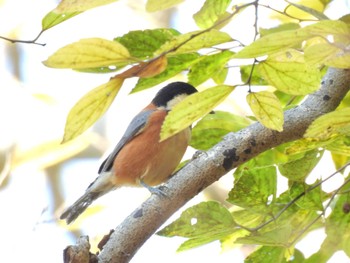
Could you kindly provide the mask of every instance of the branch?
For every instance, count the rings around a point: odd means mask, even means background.
[[[300,105],[285,112],[285,122],[283,132],[272,131],[264,127],[259,123],[255,123],[236,133],[230,133],[219,143],[209,150],[190,162],[166,183],[163,190],[168,197],[153,195],[147,200],[120,224],[107,242],[98,256],[98,262],[116,262],[120,263],[129,262],[137,251],[143,244],[169,217],[197,194],[234,168],[268,149],[293,140],[300,139],[311,122],[320,116],[335,109],[339,104],[350,88],[350,70],[336,69],[330,68],[324,77],[319,90],[311,95]]]

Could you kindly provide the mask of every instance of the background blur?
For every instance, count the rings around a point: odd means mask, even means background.
[[[122,0],[115,3],[88,11],[44,32],[37,42],[47,45],[14,44],[0,39],[0,219],[0,247],[2,251],[2,262],[62,262],[62,251],[67,245],[74,244],[77,237],[83,234],[90,236],[90,241],[95,244],[138,206],[150,194],[144,189],[124,188],[109,194],[96,202],[86,213],[70,226],[58,220],[59,214],[82,194],[90,183],[95,179],[100,162],[118,141],[132,117],[149,102],[159,87],[138,94],[128,95],[136,80],[128,79],[107,114],[88,132],[72,142],[64,145],[60,145],[67,114],[71,107],[87,92],[105,82],[114,74],[91,74],[47,68],[41,63],[50,55],[63,46],[83,38],[98,37],[109,39],[122,35],[131,30],[165,27],[174,27],[182,33],[197,29],[191,17],[199,9],[202,1],[186,1],[177,8],[157,13],[147,14],[144,9],[145,1],[139,0]],[[132,262],[172,262],[202,260],[220,262],[243,262],[244,254],[250,252],[250,247],[222,252],[218,242],[186,252],[176,253],[177,248],[183,240],[175,238],[167,239],[163,237],[153,236],[136,255]],[[24,40],[34,39],[41,29],[41,20],[48,12],[56,7],[59,1],[49,0],[44,1],[24,0],[0,0],[0,36]],[[249,21],[238,20],[236,24],[245,26],[230,28],[230,32],[235,31],[243,42],[252,40],[253,27]],[[246,90],[237,90],[223,107],[244,114],[250,113],[245,106],[237,104],[240,96],[246,94]],[[330,17],[337,18],[349,11],[349,0],[339,0],[335,10],[329,10]],[[306,256],[317,250],[319,244],[314,237],[310,237],[311,242],[301,245],[307,248]],[[225,176],[217,187],[232,186],[232,176]],[[200,194],[187,205],[193,205],[206,198],[205,194]],[[322,173],[333,171],[333,167],[322,167]],[[227,192],[222,190],[222,196],[213,196],[225,200]],[[266,26],[274,26],[274,20],[266,20]],[[190,158],[194,150],[189,149],[186,158]],[[317,233],[318,236],[322,242],[322,233]],[[333,261],[338,263],[342,255]],[[170,220],[178,217],[180,211]],[[239,79],[232,82],[237,83]]]

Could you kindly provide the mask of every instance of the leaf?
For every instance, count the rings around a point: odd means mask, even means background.
[[[148,78],[153,77],[158,75],[166,69],[167,65],[167,59],[165,56],[161,56],[147,62],[141,62],[138,64],[130,68],[124,72],[120,74],[118,74],[118,77],[123,78],[129,78],[133,77]]]
[[[52,55],[45,61],[43,62],[45,66],[55,68],[67,68],[78,69],[100,67],[114,65],[124,65],[133,62],[130,57],[128,50],[123,46],[116,42],[107,40],[100,38],[88,38],[86,39],[82,39],[78,41],[61,48]]]
[[[196,125],[192,130],[192,133],[190,145],[196,149],[207,150],[213,146],[217,143],[222,140],[223,136],[230,132],[234,132],[239,130],[249,125],[250,121],[246,118],[226,112],[222,111],[215,111],[215,114],[209,114],[203,117]]]
[[[178,219],[158,232],[158,235],[170,237],[177,236],[191,238],[183,244],[181,246],[177,251],[182,251],[208,243],[221,238],[235,231],[236,225],[233,220],[232,216],[229,211],[218,203],[213,201],[203,202],[185,210]]]
[[[62,0],[55,9],[46,14],[42,21],[42,29],[43,31],[48,29],[73,17],[89,9],[108,4],[118,1],[116,0]]]
[[[45,15],[45,16],[42,20],[42,29],[43,31],[48,29],[69,19],[81,13],[82,12],[78,12],[62,13],[58,13],[55,9],[53,10]]]
[[[260,122],[266,127],[274,130],[281,131],[283,130],[284,117],[282,108],[277,98],[273,93],[265,91],[259,92],[252,92],[247,95],[247,101],[255,116],[258,120]]]
[[[190,83],[194,86],[199,86],[197,85],[201,84],[210,78],[217,72],[224,68],[225,67],[227,62],[231,59],[234,53],[229,51],[225,51],[209,56],[202,56],[202,58],[196,63],[191,66],[191,69],[188,75],[189,83]]]
[[[149,12],[153,12],[167,9],[172,7],[184,1],[185,0],[148,0],[146,4],[146,11]]]
[[[322,202],[323,204],[325,194],[322,192],[321,187],[317,187],[319,188],[313,189],[314,190],[308,192],[294,203],[299,206],[302,209],[312,210],[319,211],[323,211],[324,208]],[[293,182],[292,183],[289,190],[291,201],[302,193],[304,193],[309,186],[302,182]],[[317,180],[315,184],[320,183]]]
[[[231,0],[206,0],[204,4],[200,10],[196,13],[193,16],[193,17],[195,21],[199,28],[206,29],[212,26],[218,21],[219,21],[226,12],[226,10],[231,2]]]
[[[174,106],[173,108],[168,114],[163,124],[160,135],[160,140],[162,141],[170,137],[188,127],[194,122],[208,113],[222,102],[234,89],[234,86],[220,85],[204,90],[204,91],[192,94]]]
[[[58,13],[61,13],[80,12],[100,6],[109,4],[118,1],[116,0],[62,0],[54,10]]]
[[[244,261],[246,263],[257,263],[255,262],[264,263],[268,263],[272,262],[277,263],[287,263],[286,259],[285,258],[286,248],[282,247],[263,246],[258,249],[249,255]]]
[[[91,38],[87,39],[83,39],[77,42],[73,43],[61,48],[52,55],[45,61],[43,62],[46,66],[56,68],[66,68],[79,69],[114,65],[123,64],[134,62],[130,57],[130,55],[127,49],[119,43],[99,38]]]
[[[211,47],[220,44],[232,41],[232,39],[227,33],[219,31],[214,29],[207,31],[197,31],[191,32],[181,35],[175,37],[160,47],[154,54],[154,56],[169,52],[172,56],[177,54],[196,52],[200,49],[205,48]]]
[[[329,20],[329,19],[326,15],[319,11],[313,8],[298,4],[290,2],[291,1],[286,1],[286,2],[295,7],[311,15],[320,20]]]
[[[295,181],[304,181],[305,179],[318,163],[322,157],[324,152],[319,150],[315,149],[317,150],[313,150],[306,152],[306,153],[302,158],[294,160],[291,161],[283,164],[278,165],[279,170],[281,174],[290,180]]]
[[[132,93],[138,92],[152,87],[161,83],[175,76],[185,70],[192,64],[196,62],[199,57],[200,56],[196,53],[191,53],[187,54],[182,54],[172,57],[168,57],[167,68],[161,73],[160,74],[153,77],[147,78],[140,78],[137,83],[135,87],[131,92]]]
[[[239,179],[235,181],[233,189],[230,192],[227,201],[233,204],[252,211],[261,213],[266,214],[268,213],[268,206],[273,202],[276,197],[277,183],[277,177],[276,168],[273,166],[267,166],[243,171]]]
[[[326,38],[330,35],[334,36],[337,41],[335,42],[341,42],[348,43],[349,39],[349,32],[350,30],[344,22],[340,21],[328,20],[324,20],[303,28],[298,29],[294,30],[289,30],[266,35],[266,36],[260,38],[248,46],[242,49],[240,52],[236,53],[235,58],[254,58],[272,54],[278,52],[280,52],[284,49],[292,48],[297,46],[301,44],[304,40],[315,37],[322,37]]]
[[[289,30],[295,30],[300,28],[300,25],[296,23],[285,23],[272,28],[259,28],[259,32],[261,37],[274,33],[281,32]]]
[[[308,33],[298,30],[288,30],[284,31],[266,35],[266,36],[260,38],[251,44],[247,46],[237,53],[234,57],[237,58],[254,58],[272,54],[277,52],[281,52],[282,50],[298,46],[300,43],[309,37]]]
[[[173,29],[165,29],[161,28],[159,29],[145,30],[141,30],[131,31],[124,35],[120,37],[115,38],[114,40],[120,43],[127,48],[131,55],[132,56],[140,59],[144,59],[153,56],[153,53],[158,49],[166,42],[170,40],[174,37],[179,35],[180,33]]]
[[[242,66],[240,67],[241,79],[243,83],[248,83],[248,79],[250,85],[267,85],[267,83],[262,76],[261,76],[259,71],[255,69],[252,73],[252,65],[245,65],[247,66]]]
[[[268,57],[268,59],[258,64],[257,67],[262,77],[271,85],[277,89],[286,93],[294,95],[305,95],[317,90],[321,80],[321,75],[319,69],[315,67],[312,67],[305,63],[303,55],[295,50],[287,50],[289,51],[274,54]]]
[[[264,232],[264,233],[257,232],[256,234],[254,233],[248,236],[237,239],[237,243],[244,244],[250,244],[268,246],[274,246],[289,247],[289,240],[292,234],[293,234],[293,230],[291,225],[284,225],[282,226],[278,226],[272,230]]]
[[[339,110],[328,113],[320,117],[313,121],[304,134],[304,138],[316,138],[321,140],[325,140],[337,135],[350,135],[350,108],[344,108]]]
[[[64,135],[62,143],[69,141],[81,134],[97,121],[106,111],[109,107],[117,94],[123,83],[124,79],[118,78],[112,78],[110,81],[97,87],[89,92],[78,101],[70,111],[67,117],[65,128]]]

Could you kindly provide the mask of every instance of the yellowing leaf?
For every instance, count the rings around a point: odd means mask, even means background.
[[[295,50],[288,50],[288,51],[275,54],[268,57],[269,58],[258,65],[258,69],[261,75],[268,83],[284,93],[295,95],[306,95],[318,89],[321,78],[320,70],[315,67],[312,67],[305,63],[303,55]]]
[[[320,117],[315,120],[308,128],[304,135],[305,138],[315,138],[323,140],[330,138],[337,135],[350,135],[350,108],[343,108],[343,109],[331,112]]]
[[[176,105],[174,107],[169,113],[166,118],[163,124],[160,136],[161,141],[166,139],[174,135],[179,132],[188,127],[195,121],[207,114],[214,108],[218,105],[234,90],[233,86],[221,85],[210,88],[198,93],[192,94]]]
[[[214,46],[223,43],[228,42],[233,40],[227,33],[213,29],[209,31],[196,31],[187,33],[182,35],[176,36],[167,42],[158,49],[153,55],[158,55],[162,54],[166,52],[171,52],[171,55],[186,53],[196,52],[200,49]]]
[[[266,127],[274,130],[281,131],[283,130],[283,126],[284,120],[283,111],[278,99],[273,93],[265,91],[259,92],[252,92],[247,95],[247,101],[250,107],[258,121]]]
[[[148,0],[146,4],[146,10],[149,12],[153,12],[162,10],[167,9],[184,1],[185,0]]]
[[[59,13],[57,11],[53,10],[51,12],[47,13],[43,19],[42,20],[42,30],[46,30],[52,27],[81,13],[82,12],[75,12]]]
[[[43,62],[46,66],[56,68],[67,68],[78,69],[98,67],[129,63],[132,61],[129,54],[128,50],[124,46],[117,42],[107,40],[100,38],[90,38],[88,39],[83,39],[77,42],[73,43],[61,48],[52,55],[45,61]]]
[[[212,26],[226,14],[226,10],[231,1],[229,0],[206,0],[204,4],[200,10],[195,14],[194,13],[193,17],[196,23],[200,28],[204,29],[208,28]]]
[[[94,89],[81,98],[71,110],[68,115],[66,122],[63,143],[73,139],[82,133],[86,130],[100,118],[106,111],[109,107],[113,101],[123,83],[124,79],[120,78],[112,78],[110,81]]]
[[[269,34],[257,40],[248,46],[244,48],[233,57],[238,58],[251,58],[258,57],[275,53],[279,52],[283,49],[294,47],[300,44],[304,40],[308,37],[308,34],[302,31],[298,30],[290,30]]]
[[[54,10],[58,13],[76,12],[80,12],[100,6],[112,3],[118,1],[116,0],[62,0],[59,4]]]

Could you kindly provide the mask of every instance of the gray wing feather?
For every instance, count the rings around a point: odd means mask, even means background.
[[[100,174],[103,172],[107,172],[111,170],[115,158],[124,145],[140,132],[141,132],[147,121],[150,115],[154,110],[145,110],[147,111],[142,111],[132,119],[131,123],[130,123],[121,139],[110,155],[104,160],[99,169],[98,173]]]

